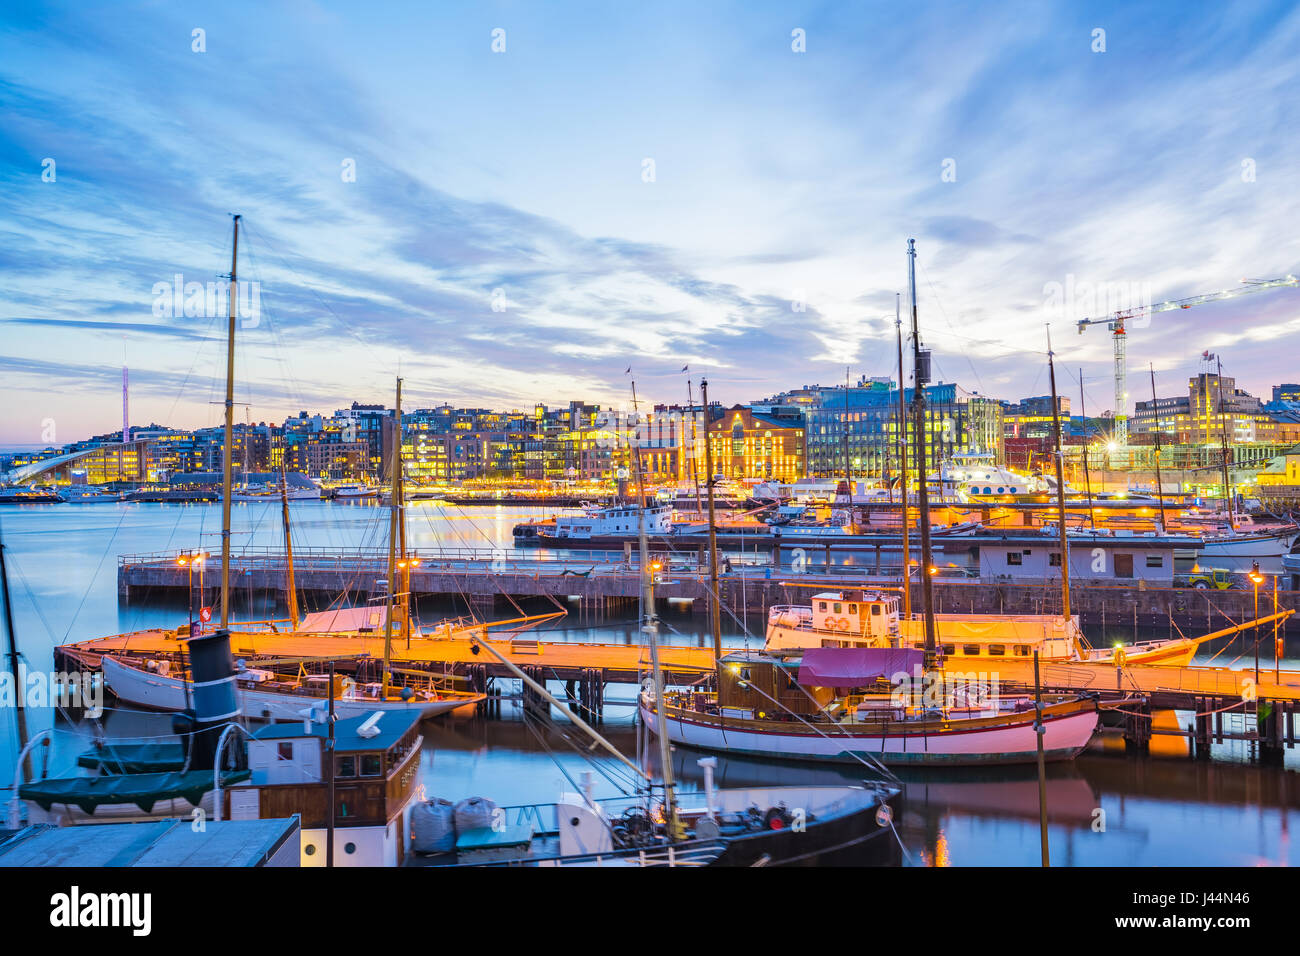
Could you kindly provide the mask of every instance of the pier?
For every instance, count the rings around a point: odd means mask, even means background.
[[[408,571],[413,599],[444,598],[483,618],[500,606],[537,599],[585,611],[620,612],[630,610],[638,597],[641,571],[631,545],[620,551],[508,551],[493,549],[439,549],[407,552],[418,563]],[[1072,607],[1086,630],[1107,634],[1203,633],[1255,618],[1255,594],[1249,590],[1213,590],[1089,582],[1074,589]],[[823,546],[825,564],[808,566],[803,572],[788,565],[776,566],[760,555],[747,555],[720,576],[719,598],[724,614],[761,631],[767,607],[806,600],[810,584],[828,588],[897,587],[902,568],[883,563],[878,554]],[[1059,580],[981,582],[968,567],[943,567],[933,578],[936,613],[1040,614],[1060,612]],[[294,572],[298,592],[326,603],[340,598],[359,604],[385,595],[387,584],[387,552],[382,550],[344,551],[295,548]],[[181,551],[119,556],[117,581],[119,601],[126,604],[194,591],[206,605],[219,593],[220,566],[210,557],[202,575],[176,563]],[[660,564],[655,589],[658,600],[683,602],[699,615],[709,613],[710,594],[707,551],[700,547],[687,551],[653,551],[650,559]],[[249,548],[231,556],[232,591],[246,595],[286,594],[288,575],[282,550]],[[1281,608],[1300,608],[1300,591],[1280,591]],[[1284,625],[1286,637],[1300,635],[1300,622],[1294,614]],[[1259,590],[1259,613],[1271,609],[1272,591]],[[920,604],[919,582],[912,581],[914,607]],[[842,564],[848,554],[859,564]]]

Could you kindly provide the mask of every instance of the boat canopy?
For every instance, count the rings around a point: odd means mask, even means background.
[[[299,631],[328,633],[341,632],[355,632],[367,630],[379,631],[385,627],[386,608],[382,606],[364,606],[340,608],[306,614],[299,626]]]
[[[191,770],[183,773],[139,773],[47,779],[21,785],[19,792],[20,798],[32,801],[48,812],[54,804],[74,805],[87,814],[93,814],[99,806],[133,804],[147,814],[158,801],[182,798],[197,806],[205,793],[214,789],[214,776],[212,770]],[[222,788],[247,780],[251,772],[244,770],[222,772]]]
[[[827,647],[809,649],[804,652],[797,679],[800,685],[844,689],[868,685],[880,678],[902,672],[909,675],[924,662],[924,650],[909,648],[869,648],[853,647],[845,648]]]
[[[109,774],[163,773],[183,770],[185,763],[185,756],[180,743],[160,742],[114,742],[92,749],[78,756],[77,766]]]

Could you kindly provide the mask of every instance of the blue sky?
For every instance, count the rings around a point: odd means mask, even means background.
[[[156,283],[212,279],[229,269],[230,212],[246,217],[239,275],[260,282],[261,320],[239,333],[238,397],[254,420],[389,398],[400,368],[410,407],[449,402],[514,408],[579,399],[626,405],[630,364],[643,399],[684,401],[684,364],[724,402],[753,400],[787,387],[895,372],[894,293],[906,291],[906,239],[916,237],[922,338],[935,349],[936,377],[1006,399],[1046,392],[1045,323],[1051,322],[1064,391],[1076,396],[1082,367],[1090,412],[1112,407],[1109,336],[1100,328],[1077,336],[1072,320],[1094,312],[1083,295],[1053,299],[1052,287],[1171,299],[1300,270],[1299,10],[1288,4],[884,4],[276,3],[204,5],[159,3],[7,7],[0,24],[0,443],[39,444],[52,419],[59,443],[119,426],[121,362],[131,365],[133,423],[216,424],[223,370],[222,319],[154,315]],[[1283,290],[1156,316],[1130,334],[1130,394],[1146,398],[1146,363],[1154,363],[1162,394],[1180,392],[1207,348],[1253,392],[1300,378],[1300,290]],[[205,30],[206,53],[192,51],[193,29]],[[505,30],[505,52],[492,52],[492,30]],[[791,50],[794,29],[805,31],[806,53]],[[45,159],[55,160],[55,181],[42,180]]]

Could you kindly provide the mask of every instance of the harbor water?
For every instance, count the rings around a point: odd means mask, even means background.
[[[1093,866],[1268,865],[1300,862],[1289,831],[1300,824],[1300,753],[1288,749],[1283,767],[1259,766],[1245,742],[1217,744],[1211,761],[1191,761],[1181,737],[1156,737],[1149,756],[1127,756],[1119,739],[1100,739],[1074,763],[1048,766],[1047,800],[1053,864]],[[118,554],[201,549],[211,554],[203,573],[219,581],[220,505],[105,503],[9,506],[0,511],[18,645],[29,672],[50,672],[55,645],[155,626],[176,627],[188,618],[184,601],[173,597],[119,606],[116,587]],[[550,802],[581,785],[589,770],[597,796],[618,796],[636,786],[626,767],[592,752],[589,742],[558,714],[545,726],[508,700],[499,719],[453,716],[425,722],[421,775],[426,796],[453,800],[480,795],[503,805]],[[1036,865],[1039,860],[1038,790],[1035,769],[1027,767],[900,771],[906,789],[895,824],[912,865]],[[511,548],[514,524],[549,513],[547,508],[506,505],[464,506],[421,500],[408,506],[407,536],[412,549]],[[373,503],[294,502],[292,508],[295,547],[345,550],[387,547],[388,510]],[[69,723],[48,706],[28,710],[29,733],[53,728],[51,773],[72,772],[76,756],[98,732],[116,738],[164,737],[171,718],[120,707],[110,698],[100,722]],[[866,768],[767,762],[719,756],[716,778],[721,786],[839,783],[862,778]],[[607,689],[603,733],[652,772],[657,754],[634,719],[635,686],[614,684]],[[634,618],[592,616],[573,604],[567,616],[545,630],[545,639],[637,643],[641,639]],[[279,501],[233,505],[232,549],[278,547],[282,536]],[[707,617],[673,604],[660,609],[664,642],[708,646]],[[7,799],[18,748],[13,707],[8,704],[0,712],[0,798]],[[763,620],[755,614],[724,622],[724,644],[762,646]],[[701,785],[700,754],[677,748],[673,760],[687,806]],[[1221,642],[1203,647],[1203,659],[1222,651],[1215,664],[1253,667],[1253,644],[1243,637],[1225,650]],[[268,597],[240,595],[236,581],[233,619],[284,615]],[[458,610],[449,602],[422,602],[418,614],[425,625]],[[1296,668],[1298,647],[1289,645],[1282,666]],[[1190,715],[1172,717],[1185,727]]]

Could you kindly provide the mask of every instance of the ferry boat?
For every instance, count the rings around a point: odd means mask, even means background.
[[[957,666],[996,663],[999,658],[1030,660],[1036,650],[1042,663],[1106,663],[1115,661],[1117,653],[1125,664],[1187,665],[1204,639],[1181,638],[1148,641],[1117,648],[1091,648],[1083,635],[1077,616],[1031,615],[935,614],[936,636],[945,661]],[[884,591],[864,590],[854,591],[829,591],[813,594],[810,605],[778,605],[769,609],[765,649],[777,652],[823,647],[920,648],[925,644],[924,621],[918,614],[906,621],[899,613],[900,596]]]
[[[17,486],[6,488],[0,488],[0,504],[62,503],[66,500],[60,493],[52,489],[33,486]]]
[[[736,651],[718,661],[716,693],[690,689],[665,693],[662,707],[651,689],[642,690],[637,707],[646,726],[677,744],[709,750],[795,760],[953,766],[1030,763],[1037,759],[1036,713],[1033,694],[955,694],[937,700],[929,693],[900,691],[897,678],[919,673],[924,652],[912,649],[827,647],[792,652]],[[1089,695],[1042,695],[1044,760],[1072,760],[1088,743],[1100,722],[1096,700]],[[943,672],[932,672],[925,679],[943,686]]]
[[[1018,502],[1042,502],[1055,493],[1055,483],[1040,476],[1019,474],[996,463],[992,455],[960,455],[942,463],[938,477],[941,493],[945,499],[969,502],[975,501]]]
[[[587,546],[606,544],[616,547],[637,534],[640,507],[634,503],[601,507],[586,506],[580,515],[559,515],[547,521],[521,523],[514,528],[514,536],[517,547],[532,544],[558,546],[574,545]],[[666,504],[654,504],[645,508],[647,533],[652,536],[665,536],[673,532],[673,508]]]

